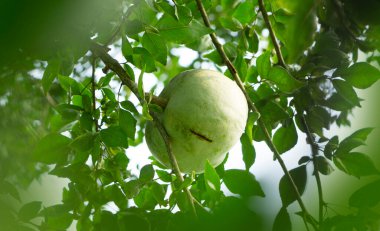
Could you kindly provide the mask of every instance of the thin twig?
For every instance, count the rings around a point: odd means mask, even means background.
[[[306,128],[306,132],[310,145],[311,145],[314,169],[314,174],[316,178],[318,190],[319,198],[319,225],[321,225],[323,220],[323,204],[324,206],[323,198],[321,182],[318,170],[318,165],[316,157],[317,157],[318,153],[318,145],[316,145],[314,138],[309,128],[304,116],[302,116],[302,122],[305,128]],[[269,19],[268,14],[265,8],[264,1],[265,0],[258,0],[259,4],[259,9],[261,12],[270,34],[272,42],[274,46],[279,63],[277,63],[283,67],[283,68],[287,69],[287,66],[283,58],[283,56],[279,45],[275,36],[273,28]],[[313,227],[313,228],[317,230],[317,226],[316,225],[312,223]],[[304,221],[306,222],[305,218],[304,216]],[[305,223],[305,224],[307,228],[307,224]]]
[[[93,42],[92,42],[90,47],[91,51],[105,63],[107,67],[116,73],[119,77],[122,83],[128,87],[138,99],[140,102],[142,99],[138,92],[138,88],[136,83],[131,80],[131,78],[121,65],[120,65],[118,61],[111,57],[107,52],[107,48],[97,43]],[[161,107],[165,109],[167,102],[167,100],[150,94],[149,93],[145,93],[145,97],[146,99],[150,99],[150,103],[156,104]]]
[[[160,121],[158,116],[155,112],[151,111],[150,113],[153,118],[155,125],[160,133],[164,141],[169,158],[170,163],[173,170],[175,174],[182,184],[184,181],[184,179],[182,175],[176,159],[173,153],[172,152],[171,142],[166,130],[163,125]],[[196,212],[194,204],[194,199],[191,193],[187,187],[185,187],[184,190],[187,195],[187,196],[193,215],[196,216]]]
[[[93,113],[95,113],[96,107],[96,97],[95,93],[96,87],[95,73],[96,69],[96,59],[93,55],[92,60],[92,72],[91,79],[92,89],[91,87],[92,93],[92,101],[93,99],[92,107]],[[98,122],[96,118],[94,118],[95,131],[98,132]]]
[[[91,45],[91,51],[105,63],[107,67],[116,73],[119,77],[124,85],[126,85],[135,95],[139,100],[142,104],[144,102],[145,98],[144,99],[140,97],[136,83],[132,81],[130,77],[120,64],[107,53],[107,49],[102,46],[98,44],[93,42]],[[175,157],[172,152],[170,141],[169,137],[164,127],[158,118],[158,117],[152,110],[150,113],[153,118],[156,125],[160,133],[163,138],[173,170],[182,184],[184,179],[180,170],[177,162]],[[145,97],[152,100],[150,102],[154,103],[164,108],[168,102],[164,99],[155,96],[151,96],[149,93],[145,93]],[[188,188],[185,188],[184,191],[186,194],[190,204],[192,213],[196,216],[196,212],[194,204],[194,198]]]
[[[258,123],[260,127],[264,133],[267,144],[273,152],[279,163],[283,171],[290,183],[296,195],[296,199],[305,215],[309,215],[309,214],[301,198],[301,196],[296,185],[287,168],[283,160],[274,144],[268,131],[264,123],[260,117]],[[238,74],[236,69],[232,63],[229,59],[224,50],[223,47],[218,40],[215,33],[210,33],[210,36],[213,43],[221,57],[223,61],[229,70],[235,81],[244,94],[246,98],[248,104],[251,110],[254,112],[260,113],[256,107],[246,91],[242,82]],[[211,25],[205,9],[201,1],[202,0],[196,0],[198,8],[202,16],[204,22],[206,26],[210,28]],[[315,224],[312,225],[316,228]]]
[[[264,20],[266,24],[269,31],[270,37],[275,49],[278,60],[278,64],[285,68],[286,69],[287,67],[281,52],[280,47],[275,36],[273,28],[269,19],[269,17],[264,4],[263,0],[260,0],[258,1],[259,5],[259,9],[261,12]]]
[[[305,129],[308,141],[311,147],[312,153],[312,159],[314,167],[314,171],[313,172],[316,179],[319,201],[319,225],[321,226],[324,219],[323,218],[323,209],[324,207],[323,194],[321,181],[318,169],[319,169],[317,158],[319,152],[319,148],[315,141],[314,137],[308,125],[304,115],[302,115],[301,119]]]

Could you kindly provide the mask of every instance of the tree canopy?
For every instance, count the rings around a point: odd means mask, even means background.
[[[77,230],[265,230],[269,219],[272,231],[305,230],[363,230],[375,231],[379,229],[380,212],[378,208],[380,187],[379,164],[360,149],[374,128],[362,128],[344,137],[338,136],[332,128],[351,126],[353,109],[360,107],[363,101],[358,95],[358,91],[367,91],[380,77],[380,1],[376,0],[159,0],[36,0],[1,0],[0,6],[0,225],[2,230],[65,230],[71,227]],[[245,131],[240,139],[244,169],[225,169],[227,158],[216,168],[207,163],[203,174],[184,174],[172,163],[170,170],[151,156],[151,163],[143,166],[131,166],[127,153],[130,148],[143,144],[145,123],[152,121],[161,126],[161,133],[170,148],[170,136],[158,119],[165,107],[165,101],[154,94],[180,72],[204,67],[215,69],[235,81],[246,97],[249,113]],[[253,173],[257,153],[254,145],[258,142],[265,142],[285,174],[278,183],[278,196],[281,200],[281,207],[275,217],[267,217],[264,210],[253,206],[257,198],[264,197],[266,193]],[[366,182],[349,194],[348,213],[326,213],[330,203],[325,201],[321,175],[328,176],[334,174],[334,169]],[[46,173],[70,180],[63,190],[61,204],[45,206],[43,201],[23,201],[18,193]],[[291,153],[296,144],[308,146],[310,151],[300,158],[296,167],[290,169],[282,157],[282,153]],[[305,190],[315,190],[318,195],[318,208],[311,208],[303,196]],[[175,51],[191,50],[198,55],[185,66],[179,61],[187,54]],[[155,76],[152,89],[146,88],[146,76]],[[301,221],[302,227],[294,227],[297,220]],[[305,134],[306,140],[298,139],[301,133]],[[313,187],[307,187],[307,181],[312,181]],[[131,169],[137,169],[139,174],[132,173]],[[116,210],[108,209],[111,203]],[[297,208],[295,214],[290,206]]]

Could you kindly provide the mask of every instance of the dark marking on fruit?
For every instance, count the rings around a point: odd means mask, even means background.
[[[191,129],[190,128],[190,132],[196,136],[200,139],[211,143],[212,142],[213,142],[212,140],[205,136]]]

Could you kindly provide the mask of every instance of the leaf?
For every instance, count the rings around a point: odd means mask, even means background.
[[[266,52],[262,54],[257,58],[256,63],[258,74],[259,74],[261,78],[267,78],[269,73],[270,68],[271,70],[270,52],[268,51],[266,51]]]
[[[269,76],[263,77],[266,79],[271,81],[276,84],[280,91],[281,91],[288,94],[294,93],[293,92],[303,86],[303,83],[297,80],[293,77],[292,77],[288,71],[283,68],[278,66],[273,66],[275,67],[270,68],[268,75]]]
[[[127,110],[120,109],[119,112],[119,125],[123,131],[124,131],[128,138],[132,139],[133,140],[135,139],[136,127],[137,121],[130,112],[126,111]]]
[[[357,106],[360,107],[360,102],[358,97],[355,91],[352,86],[345,81],[336,79],[335,78],[332,82],[334,87],[339,95],[343,98],[350,104],[353,106]]]
[[[152,191],[149,188],[143,187],[140,191],[138,195],[133,198],[133,199],[135,203],[139,208],[149,210],[153,210],[154,208],[157,204],[157,202]]]
[[[242,24],[246,24],[250,23],[253,19],[255,19],[257,15],[256,14],[255,7],[257,4],[257,2],[255,1],[246,1],[244,2],[239,4],[232,14],[232,16],[241,22]]]
[[[125,101],[120,102],[120,106],[127,110],[135,115],[139,115],[139,113],[135,106],[131,101],[127,100]]]
[[[131,56],[133,53],[133,49],[127,37],[123,36],[122,37],[122,50],[121,48],[123,56],[126,57]]]
[[[154,181],[153,181],[151,185],[150,184],[150,188],[153,194],[153,196],[157,202],[161,205],[165,206],[167,203],[165,202],[165,198],[166,192],[164,186]]]
[[[42,138],[38,143],[33,153],[33,155],[34,159],[40,162],[47,164],[62,163],[66,161],[69,153],[69,145],[71,141],[71,139],[64,136],[60,134],[52,133]]]
[[[289,213],[288,212],[286,208],[287,207],[282,207],[276,216],[273,226],[272,231],[290,231],[292,230],[292,226]]]
[[[46,94],[49,90],[54,80],[57,76],[58,75],[61,63],[58,59],[51,59],[53,60],[49,60],[47,67],[46,67],[41,81],[42,83],[43,89]]]
[[[309,46],[311,46],[314,40],[314,34],[316,30],[316,15],[315,4],[313,0],[298,0],[290,1],[276,0],[271,2],[272,12],[274,12],[272,24],[278,38],[283,42],[286,49],[287,56],[286,57],[286,63],[295,63],[297,60]]]
[[[145,32],[141,40],[142,46],[149,51],[150,54],[159,62],[164,65],[166,65],[167,59],[167,54],[168,56],[167,49],[168,49],[166,43],[165,39],[164,39],[158,34],[149,32]]]
[[[321,174],[326,175],[327,175],[331,174],[334,170],[330,163],[329,162],[325,157],[321,156],[317,156],[316,160],[318,168],[318,170]]]
[[[128,202],[122,191],[117,184],[113,184],[106,187],[105,187],[103,192],[105,197],[109,200],[107,201],[112,201],[118,206],[120,210],[125,209],[127,208]]]
[[[255,150],[252,142],[252,138],[251,140],[246,133],[243,133],[241,137],[240,136],[240,141],[242,146],[243,162],[244,160],[246,170],[250,170],[248,169],[254,164],[256,156]],[[252,135],[252,130],[251,133]]]
[[[335,155],[345,154],[357,147],[363,145],[365,145],[365,141],[366,141],[368,136],[373,130],[373,128],[364,128],[356,131],[349,136],[340,142],[338,149],[336,151]]]
[[[14,185],[9,182],[5,180],[1,180],[3,181],[0,181],[0,194],[8,194],[20,202],[21,202],[20,194],[19,193],[17,189]]]
[[[164,14],[160,19],[156,25],[157,29],[160,31],[160,35],[162,35],[167,41],[171,41],[180,44],[188,44],[197,41],[199,41],[202,36],[208,34],[212,32],[212,30],[206,27],[201,23],[198,20],[194,19],[187,25],[183,25],[182,23],[177,21],[168,15]]]
[[[94,141],[96,137],[97,136],[92,133],[86,133],[76,138],[71,142],[70,146],[76,150],[82,152],[90,151],[92,148],[94,144]]]
[[[156,172],[158,176],[160,179],[161,180],[164,182],[172,182],[172,175],[169,173],[163,170],[158,170],[160,169],[156,170]]]
[[[274,134],[273,138],[273,142],[280,154],[284,153],[292,148],[297,144],[298,136],[294,123],[292,121],[292,123],[287,126],[288,127],[283,126],[278,129]]]
[[[107,96],[107,97],[110,101],[115,102],[117,101],[114,93],[111,89],[107,88],[103,88],[101,89],[104,95]]]
[[[288,114],[279,104],[272,101],[268,101],[263,105],[258,105],[258,108],[260,112],[261,118],[266,122],[273,123],[286,119],[290,118]]]
[[[131,180],[122,185],[122,188],[127,198],[130,199],[134,198],[139,192],[141,187],[140,181],[138,180]]]
[[[301,165],[310,161],[311,161],[311,158],[308,156],[303,156],[299,159],[298,164],[299,165]]]
[[[155,173],[155,172],[152,165],[150,164],[143,166],[140,171],[139,180],[143,183],[147,183],[153,180]]]
[[[338,136],[335,136],[331,138],[325,146],[324,151],[324,153],[325,157],[331,160],[333,155],[333,154],[338,147],[339,143],[339,139]]]
[[[380,187],[380,180],[379,180],[372,182],[362,187],[357,190],[350,196],[349,201],[349,205],[353,207],[363,208],[364,207],[373,207],[377,205],[380,201],[380,195],[379,197]]]
[[[34,201],[23,205],[20,209],[18,213],[18,215],[19,219],[25,222],[26,222],[36,217],[37,217],[42,205],[42,202],[40,201]]]
[[[365,89],[373,85],[380,77],[380,72],[378,69],[371,65],[365,62],[359,62],[352,65],[348,68],[344,70],[339,70],[339,72],[333,74],[335,75],[339,75],[347,81],[353,86],[360,89]]]
[[[83,163],[77,163],[66,166],[56,166],[53,170],[48,173],[51,175],[53,175],[64,178],[68,178],[74,182],[89,184],[89,182],[92,182],[92,179],[90,175],[91,170],[90,170],[89,166]]]
[[[279,186],[279,190],[282,203],[284,207],[286,207],[295,201],[296,201],[297,197],[293,187],[291,183],[286,175],[285,175],[280,179]],[[306,165],[302,165],[289,171],[290,174],[297,188],[300,195],[301,197],[303,193],[304,193],[307,181],[307,176]]]
[[[243,29],[244,29],[240,21],[235,18],[230,16],[225,16],[227,17],[222,17],[218,19],[223,27],[232,31],[239,31]]]
[[[101,139],[107,147],[119,147],[128,148],[128,142],[127,135],[126,135],[121,127],[113,125],[105,129],[103,129],[100,131],[100,135]]]
[[[247,171],[236,169],[226,170],[223,179],[226,186],[232,193],[238,194],[245,197],[254,196],[259,196],[264,197],[265,195],[261,187],[259,182],[256,179],[254,175]]]
[[[376,175],[380,173],[369,156],[362,153],[356,152],[352,152],[344,155],[334,156],[333,160],[335,164],[339,169],[348,174],[359,178],[363,176]]]
[[[212,195],[219,196],[220,190],[220,180],[219,176],[216,171],[210,164],[208,161],[205,164],[205,166],[204,179],[207,192]]]

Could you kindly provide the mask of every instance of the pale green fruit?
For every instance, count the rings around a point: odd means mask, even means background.
[[[167,87],[163,90],[160,96],[168,100],[168,103],[162,114],[160,114],[160,118],[169,136],[172,147],[172,151],[176,158],[181,171],[187,173],[194,171],[198,173],[203,172],[206,161],[208,160],[212,166],[218,166],[224,159],[226,154],[229,150],[239,139],[244,130],[247,118],[248,108],[246,100],[242,92],[234,82],[219,72],[208,70],[189,70],[181,73],[171,80]],[[161,163],[168,167],[171,167],[164,142],[158,130],[152,122],[148,122],[146,126],[146,141],[151,152]]]

